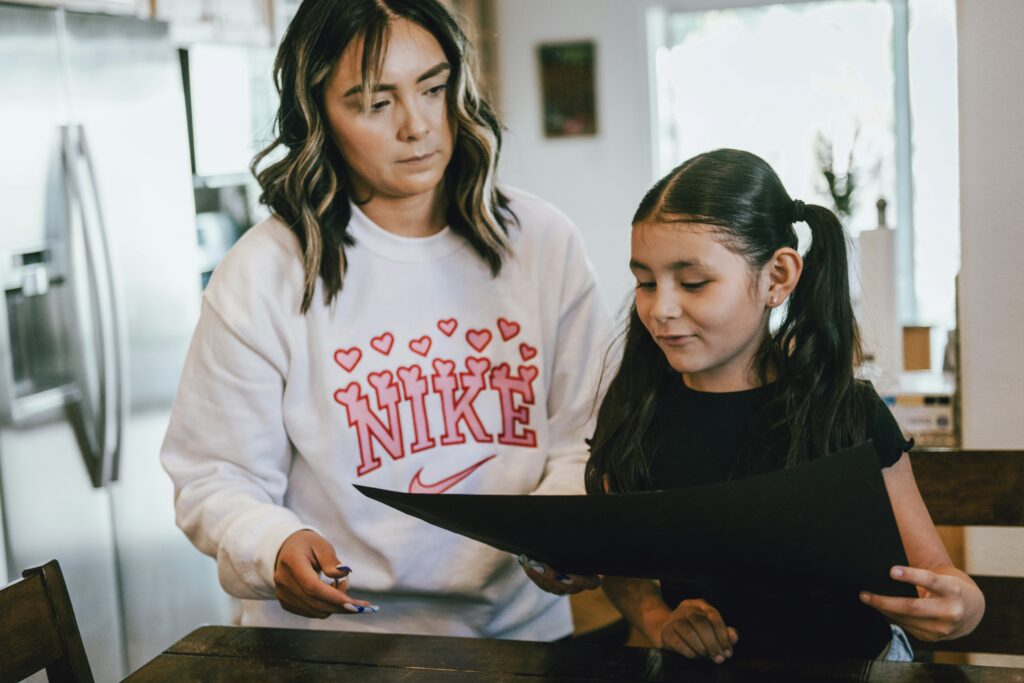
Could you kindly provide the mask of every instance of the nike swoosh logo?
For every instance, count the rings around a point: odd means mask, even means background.
[[[484,464],[496,457],[496,455],[491,455],[469,467],[435,483],[431,484],[426,484],[421,481],[421,475],[423,468],[416,472],[409,486],[409,493],[441,494],[450,489],[468,477]]]

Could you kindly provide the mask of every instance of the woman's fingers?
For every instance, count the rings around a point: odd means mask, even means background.
[[[348,593],[350,568],[339,561],[332,545],[320,535],[310,530],[300,530],[285,540],[278,555],[274,576],[276,594],[283,607],[290,612],[312,618],[323,618],[333,613],[353,614],[379,611],[378,607],[354,597]],[[330,580],[324,581],[322,574]]]
[[[573,594],[598,587],[601,583],[601,578],[596,576],[572,575],[562,573],[541,562],[519,555],[517,560],[534,583],[544,590],[558,595]]]
[[[277,584],[275,591],[275,595],[282,607],[287,611],[297,615],[312,618],[323,619],[333,613],[333,608],[323,609],[316,609],[308,603],[308,599],[304,595],[298,594],[290,588],[282,584]]]

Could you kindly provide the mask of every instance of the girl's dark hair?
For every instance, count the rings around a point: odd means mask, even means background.
[[[775,377],[772,397],[756,419],[756,438],[747,442],[748,459],[742,466],[750,472],[791,466],[864,439],[866,417],[853,371],[861,350],[849,292],[846,237],[837,217],[827,208],[792,201],[773,169],[764,160],[748,152],[723,148],[696,156],[674,169],[651,188],[640,203],[631,223],[685,223],[706,226],[723,245],[746,259],[753,271],[762,267],[780,247],[798,248],[794,220],[805,220],[811,229],[811,245],[804,257],[804,269],[777,330],[768,335],[757,353],[752,370],[763,385]],[[599,408],[586,476],[588,493],[621,492],[650,489],[650,464],[657,437],[649,432],[667,381],[681,381],[641,322],[633,304],[626,327],[622,361]]]
[[[473,48],[453,16],[436,0],[303,0],[293,18],[279,48],[274,67],[275,84],[281,98],[276,120],[276,138],[254,158],[251,168],[262,189],[260,200],[297,235],[303,254],[305,277],[301,312],[309,311],[319,276],[323,284],[324,303],[330,305],[341,289],[346,268],[345,247],[354,244],[347,231],[351,213],[345,165],[330,136],[323,103],[324,92],[345,49],[354,40],[363,39],[362,58],[363,95],[368,98],[379,79],[393,21],[404,19],[421,26],[438,41],[451,68],[446,100],[454,137],[454,148],[444,179],[447,219],[451,230],[465,239],[496,276],[509,249],[508,228],[514,218],[507,198],[494,185],[501,144],[501,128],[497,118],[476,87]],[[261,163],[269,159],[268,165],[260,170]]]

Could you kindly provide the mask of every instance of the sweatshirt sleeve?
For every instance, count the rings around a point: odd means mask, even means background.
[[[216,558],[221,586],[232,596],[251,599],[274,599],[273,571],[278,548],[289,535],[307,526],[291,511],[282,505],[293,451],[283,423],[284,351],[271,344],[257,345],[237,332],[209,297],[205,295],[199,322],[191,343],[161,454],[161,461],[174,483],[177,524],[201,551]]]
[[[584,440],[592,435],[600,388],[609,379],[605,366],[612,340],[612,322],[599,289],[579,231],[574,226],[570,233],[563,263],[557,264],[565,274],[559,298],[558,319],[555,332],[553,361],[549,370],[551,381],[547,396],[550,446],[543,477],[535,494],[585,494],[584,471],[588,456],[588,447]]]

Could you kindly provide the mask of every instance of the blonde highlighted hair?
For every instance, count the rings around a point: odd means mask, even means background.
[[[319,277],[322,284],[324,304],[329,306],[341,290],[346,269],[345,247],[354,243],[347,230],[351,214],[346,166],[329,135],[323,101],[325,89],[344,51],[353,40],[362,39],[363,93],[368,97],[379,78],[392,22],[401,18],[417,24],[436,37],[451,67],[447,103],[454,134],[454,148],[444,179],[447,221],[452,231],[464,238],[496,276],[509,250],[508,229],[515,219],[506,196],[496,187],[495,176],[501,145],[501,127],[495,114],[479,91],[475,78],[474,50],[453,16],[436,0],[303,0],[279,48],[274,66],[275,84],[280,95],[275,139],[254,158],[251,168],[262,189],[260,200],[295,233],[301,246],[305,280],[300,312],[306,313],[312,303]]]

